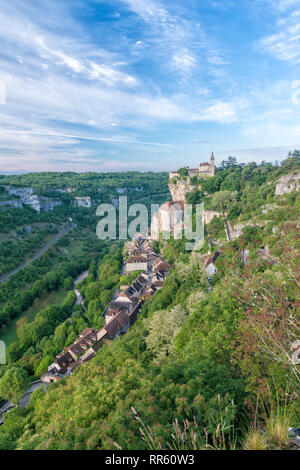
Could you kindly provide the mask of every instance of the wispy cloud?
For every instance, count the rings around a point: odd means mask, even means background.
[[[261,49],[267,51],[273,55],[278,59],[284,61],[288,61],[294,63],[300,63],[300,0],[283,0],[274,3],[278,13],[274,34],[263,37],[258,44]]]
[[[101,168],[132,168],[135,161],[137,168],[168,168],[175,160],[182,163],[182,155],[199,160],[199,136],[205,136],[201,150],[206,161],[211,142],[233,142],[243,148],[259,144],[268,146],[275,139],[279,146],[294,138],[297,127],[299,100],[298,75],[273,78],[264,76],[265,58],[261,51],[269,54],[270,71],[276,57],[294,64],[299,63],[299,1],[256,0],[274,5],[268,17],[268,32],[259,43],[259,52],[253,49],[253,37],[247,28],[251,20],[245,1],[238,8],[231,0],[219,2],[195,2],[191,0],[77,0],[73,3],[66,0],[27,0],[11,0],[1,5],[0,16],[0,81],[6,88],[6,104],[0,106],[0,169],[33,168],[53,169],[57,168],[76,169]],[[234,30],[232,17],[241,25],[239,33]],[[262,18],[259,31],[265,30],[265,22]]]
[[[182,76],[188,76],[197,65],[200,55],[204,57],[204,52],[207,46],[208,41],[205,33],[199,22],[186,17],[181,10],[181,14],[176,14],[176,8],[171,8],[172,12],[159,1],[149,0],[120,0],[129,7],[128,8],[142,19],[147,24],[148,32],[148,38],[151,42],[153,49],[158,51],[158,54],[163,54],[167,59],[167,63],[170,64],[171,68]]]

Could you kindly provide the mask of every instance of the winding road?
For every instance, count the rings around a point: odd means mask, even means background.
[[[73,225],[64,226],[58,234],[49,242],[42,248],[31,258],[23,264],[9,273],[6,274],[0,277],[0,284],[7,280],[13,275],[17,273],[22,269],[26,267],[32,262],[37,259],[41,256],[63,236],[76,226],[75,224],[71,224]]]

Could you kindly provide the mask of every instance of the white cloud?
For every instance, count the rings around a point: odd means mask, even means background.
[[[281,0],[275,5],[279,13],[279,15],[276,26],[277,31],[275,33],[261,39],[258,44],[261,49],[267,51],[273,55],[279,60],[286,61],[296,64],[300,63],[300,9],[295,9],[289,10],[290,7],[300,7],[300,0]]]
[[[292,94],[291,99],[292,103],[296,105],[300,104],[300,80],[297,80],[292,83],[292,89],[295,90]]]
[[[276,2],[275,0],[275,5],[280,11],[284,11],[292,7],[297,6],[300,4],[299,0],[277,0]],[[274,1],[273,4],[274,6]]]
[[[184,49],[183,50],[176,52],[172,57],[172,67],[176,70],[184,74],[189,74],[195,66],[196,64],[196,59],[188,50]]]
[[[237,116],[236,107],[234,103],[230,102],[219,102],[215,104],[204,109],[202,116],[200,115],[199,119],[205,121],[209,121],[225,123],[235,122],[237,120]]]
[[[182,75],[188,74],[196,67],[198,60],[199,46],[204,47],[207,40],[198,22],[186,19],[181,15],[174,12],[176,8],[172,8],[172,13],[158,1],[150,0],[121,0],[130,10],[138,15],[143,21],[147,23],[147,35],[151,37],[152,50],[157,50],[159,54],[163,54],[166,58],[167,63],[171,65],[171,68]]]
[[[137,80],[133,77],[113,69],[103,64],[97,64],[93,62],[90,63],[91,69],[88,75],[93,79],[99,79],[103,81],[108,84],[113,84],[117,82],[120,82],[128,85],[132,85],[136,84]]]

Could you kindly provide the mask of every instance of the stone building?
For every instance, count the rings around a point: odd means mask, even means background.
[[[139,271],[147,271],[148,269],[148,260],[147,255],[142,254],[140,255],[134,255],[129,258],[126,262],[125,268],[125,272],[130,273],[128,272]]]
[[[167,201],[160,207],[158,212],[153,215],[151,223],[151,239],[158,239],[161,232],[169,233],[173,232],[174,235],[178,231],[179,234],[182,231],[183,227],[184,205],[184,201]]]
[[[187,166],[188,167],[184,167],[188,170],[188,178],[195,177],[202,178],[209,177],[213,177],[215,173],[215,160],[213,152],[212,154],[209,162],[200,163],[198,168],[191,169]],[[169,176],[170,179],[175,178],[175,179],[180,178],[180,175],[176,172],[171,172],[170,171]]]
[[[178,172],[169,172],[169,189],[172,195],[172,201],[185,201],[186,192],[193,192],[194,186],[191,182],[191,178],[194,177],[200,178],[213,177],[215,174],[215,160],[213,152],[209,162],[200,163],[198,168],[190,169],[189,167],[185,167],[188,173],[186,177],[181,177]]]

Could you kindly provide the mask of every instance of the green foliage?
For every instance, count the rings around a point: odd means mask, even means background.
[[[161,311],[155,312],[151,319],[149,320],[148,329],[148,335],[146,339],[147,348],[150,350],[154,357],[154,362],[158,364],[165,361],[166,357],[173,353],[175,337],[185,319],[186,314],[183,308],[179,305],[168,311]]]
[[[275,200],[274,185],[276,178],[299,163],[297,156],[279,167],[264,163],[239,165],[233,157],[224,162],[214,178],[208,178],[201,190],[214,195],[208,203],[228,212],[228,219],[248,222],[240,238],[228,244],[224,241],[216,266],[218,271],[209,287],[204,267],[204,253],[187,253],[184,240],[158,240],[154,245],[174,266],[162,289],[143,305],[138,320],[125,336],[117,339],[109,346],[103,346],[92,360],[69,377],[43,391],[34,392],[25,414],[3,424],[0,435],[0,448],[43,449],[116,449],[116,444],[123,449],[135,450],[148,448],[169,449],[212,448],[221,449],[250,447],[261,444],[261,448],[285,448],[287,425],[299,427],[299,413],[292,408],[299,408],[297,368],[293,367],[289,359],[291,338],[299,336],[299,301],[298,270],[299,242],[297,234],[300,206],[299,194],[291,194]],[[103,324],[102,314],[107,302],[121,283],[130,278],[120,278],[123,247],[115,243],[109,252],[90,263],[90,275],[78,286],[85,299],[85,309],[77,307],[70,322],[65,315],[72,304],[72,298],[64,309],[48,308],[36,317],[37,324],[25,326],[24,334],[9,352],[29,363],[31,357],[35,357],[32,367],[36,373],[45,370],[51,357],[73,341],[81,328],[87,325],[101,328]],[[224,232],[224,219],[215,217],[207,228],[209,236],[220,238]],[[292,403],[286,414],[275,413],[271,403],[280,390],[279,410],[287,400]],[[261,207],[275,201],[277,206],[264,214]],[[55,278],[48,277],[48,285],[55,285]],[[256,404],[258,394],[262,399],[262,406]],[[34,288],[39,291],[43,288],[38,282]],[[190,431],[191,441],[185,438]],[[2,379],[6,372],[1,370]]]
[[[187,177],[188,175],[188,169],[184,167],[185,168],[180,168],[178,171],[179,176],[182,178]]]
[[[0,379],[0,396],[7,400],[16,405],[22,397],[23,393],[28,386],[29,382],[28,374],[22,369],[15,367],[9,367],[4,374]]]
[[[216,193],[215,193],[211,201],[211,206],[215,209],[224,212],[230,208],[237,200],[237,194],[236,192],[226,191],[220,191]]]

